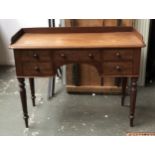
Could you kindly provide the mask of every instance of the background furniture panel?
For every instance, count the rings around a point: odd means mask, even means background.
[[[82,64],[78,65],[72,64],[73,65],[68,65],[66,68],[67,83],[66,88],[67,88],[67,92],[72,93],[80,92],[81,93],[94,93],[92,92],[99,93],[121,93],[121,89],[120,84],[121,86],[121,80],[117,78],[112,78],[108,77],[107,79],[105,76],[104,81],[104,86],[103,83],[103,79],[96,74],[97,71],[96,70],[93,66],[90,66],[86,64]],[[126,19],[82,19],[66,19],[65,22],[66,27],[89,27],[96,26],[94,27],[113,26],[132,26],[134,22],[134,20]],[[128,57],[130,59],[129,55],[129,51],[125,54],[121,53],[123,59],[125,59],[125,57]],[[76,69],[76,70],[74,69],[75,67]],[[108,60],[108,55],[107,58]]]

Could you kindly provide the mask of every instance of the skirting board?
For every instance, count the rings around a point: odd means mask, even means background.
[[[93,93],[91,92],[95,93],[98,93],[111,94],[112,91],[114,95],[115,94],[120,94],[121,92],[121,87],[113,86],[78,86],[78,87],[70,85],[67,85],[66,88],[67,92],[70,93],[79,93],[77,92],[82,93]]]

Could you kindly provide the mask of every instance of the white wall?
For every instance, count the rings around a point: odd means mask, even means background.
[[[20,28],[25,27],[47,27],[48,25],[48,19],[0,19],[0,65],[14,65],[14,59],[12,50],[9,50],[8,47],[10,43],[10,40],[13,34],[14,35]]]

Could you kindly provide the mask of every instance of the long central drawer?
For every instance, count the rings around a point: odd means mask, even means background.
[[[53,55],[54,61],[67,62],[65,61],[70,62],[74,62],[72,63],[76,62],[74,63],[79,62],[91,62],[95,61],[96,63],[96,61],[100,62],[101,58],[101,55],[100,50],[92,49],[85,49],[87,50],[83,49],[82,50],[78,49],[71,50],[67,49],[69,50],[57,50],[53,51]]]

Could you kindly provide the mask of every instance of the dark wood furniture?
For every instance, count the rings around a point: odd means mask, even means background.
[[[35,99],[33,82],[35,77],[47,77],[54,76],[57,72],[57,68],[63,65],[74,63],[85,63],[94,66],[98,72],[101,77],[119,77],[123,78],[123,88],[125,88],[127,77],[131,79],[131,92],[130,96],[131,100],[130,105],[130,126],[133,126],[133,122],[134,118],[136,101],[137,85],[137,81],[139,74],[140,62],[141,48],[144,47],[144,43],[142,37],[136,30],[131,27],[98,27],[100,28],[92,27],[84,27],[82,28],[30,28],[22,29],[18,32],[12,37],[11,42],[10,48],[14,49],[14,53],[16,68],[16,72],[19,84],[20,89],[20,93],[26,127],[28,127],[28,119],[27,102],[25,84],[25,79],[26,77],[30,78],[30,81],[33,103],[35,105]],[[125,89],[123,89],[122,106],[124,103]],[[103,85],[104,81],[103,79],[102,83]]]

